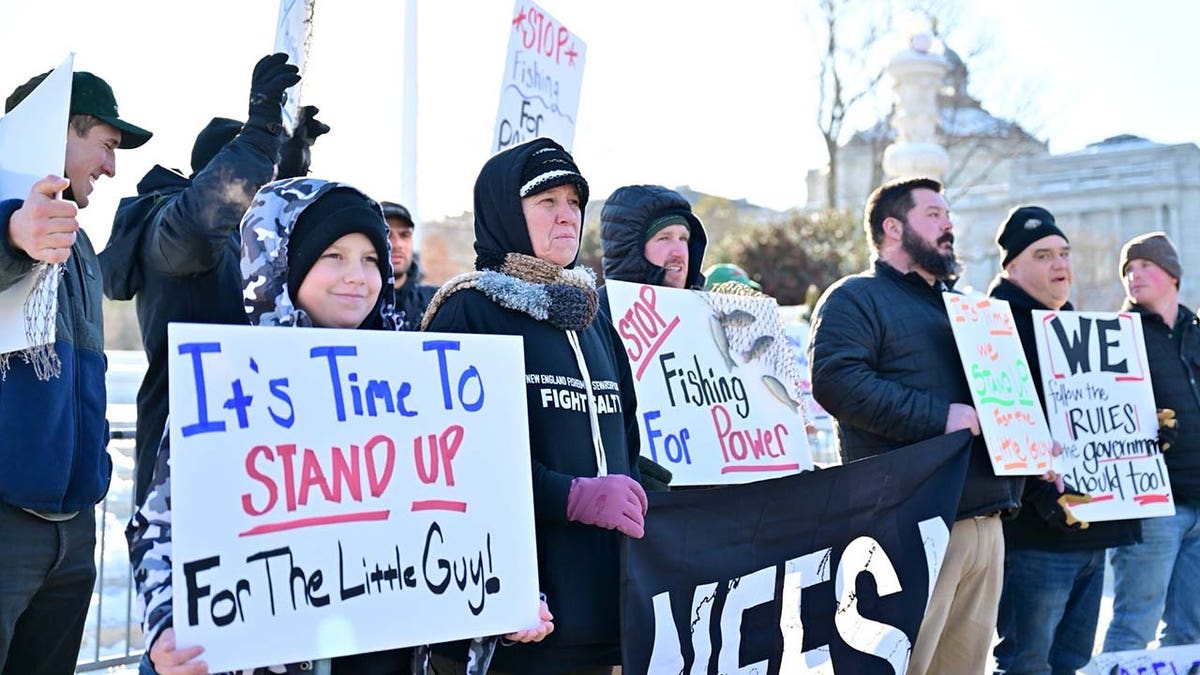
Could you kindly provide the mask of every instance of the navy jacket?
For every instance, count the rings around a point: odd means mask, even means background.
[[[0,379],[0,501],[15,507],[54,513],[70,513],[92,508],[106,495],[113,465],[107,451],[105,364],[99,263],[86,232],[79,230],[58,283],[54,349],[61,365],[61,374],[44,381],[36,376],[32,365],[16,354],[8,354],[8,370]],[[35,260],[8,244],[9,217],[23,205],[21,200],[0,201],[0,290],[8,289],[34,270]]]
[[[842,279],[828,289],[815,308],[809,350],[814,398],[833,416],[841,456],[846,462],[875,455],[943,434],[951,402],[972,405],[971,394],[959,356],[940,288],[931,286],[915,272],[902,274],[883,261],[876,261],[872,270]],[[970,461],[957,512],[958,519],[1018,508],[1024,479],[995,476],[981,435],[973,440]]]
[[[168,409],[167,325],[171,322],[234,324],[247,322],[242,302],[242,277],[240,269],[240,222],[255,192],[272,179],[280,140],[264,130],[246,126],[204,169],[190,179],[159,165],[152,168],[138,184],[138,195],[120,200],[108,246],[100,255],[105,293],[114,300],[135,300],[141,335],[149,366],[138,393],[137,408],[135,498],[138,506],[144,501],[154,469],[154,459],[164,428]]]

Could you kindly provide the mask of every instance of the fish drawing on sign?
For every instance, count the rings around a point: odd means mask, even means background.
[[[762,380],[768,391],[777,399],[789,407],[794,412],[799,412],[800,404],[791,398],[785,386],[782,382],[770,375],[763,375]]]
[[[743,354],[744,359],[747,363],[756,359],[767,353],[774,341],[774,337],[769,335],[764,335],[757,338],[749,349]]]
[[[716,316],[710,315],[709,320],[713,340],[726,364],[727,370],[732,370],[736,365],[730,354],[729,344],[725,332]]]
[[[740,309],[734,309],[730,311],[721,313],[718,319],[722,326],[728,328],[740,328],[748,326],[754,323],[758,319],[755,315],[747,311]]]

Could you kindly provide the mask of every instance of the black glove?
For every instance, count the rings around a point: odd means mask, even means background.
[[[1070,509],[1074,506],[1091,502],[1091,496],[1079,492],[1068,485],[1060,495],[1055,486],[1049,483],[1030,488],[1024,497],[1035,509],[1044,520],[1057,530],[1064,531],[1077,531],[1089,528],[1089,523],[1076,518]]]
[[[663,466],[644,456],[639,455],[637,463],[640,474],[640,483],[647,492],[656,491],[668,491],[670,482],[673,477],[672,473]]]
[[[285,100],[286,90],[300,81],[298,67],[287,63],[287,54],[276,53],[259,59],[253,70],[249,101],[248,125],[264,129],[276,135],[282,134],[282,107]]]
[[[1157,409],[1157,418],[1159,426],[1158,437],[1160,451],[1165,452],[1178,440],[1179,430],[1175,412],[1172,408]]]
[[[310,148],[319,136],[329,132],[331,128],[314,117],[320,111],[316,106],[307,105],[299,108],[295,130],[290,138],[281,145],[277,179],[300,177],[308,175],[311,158]]]

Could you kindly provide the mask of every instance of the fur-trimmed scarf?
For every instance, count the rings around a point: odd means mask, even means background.
[[[427,330],[440,306],[449,297],[460,290],[474,288],[502,307],[522,312],[537,320],[547,322],[562,330],[583,331],[592,321],[599,306],[594,273],[586,267],[566,269],[531,256],[509,252],[498,269],[468,272],[454,277],[441,288],[430,302],[421,323],[421,330]]]

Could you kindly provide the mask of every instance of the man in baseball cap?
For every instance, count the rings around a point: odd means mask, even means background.
[[[38,288],[55,289],[57,303],[32,303],[31,318],[53,321],[57,328],[52,342],[34,345],[19,353],[0,354],[0,401],[0,428],[8,430],[0,451],[0,527],[8,554],[0,557],[0,669],[12,673],[73,673],[95,580],[95,506],[107,493],[113,464],[107,452],[108,427],[105,421],[105,364],[101,307],[102,289],[97,255],[77,219],[78,209],[86,207],[95,180],[116,174],[115,149],[141,146],[152,134],[120,118],[111,88],[94,74],[74,73],[63,176],[49,175],[34,183],[25,199],[0,200],[0,291],[39,275],[57,275],[56,283]],[[12,110],[46,78],[47,72],[18,87],[6,101],[6,112]]]
[[[438,287],[421,283],[421,271],[414,252],[413,237],[415,224],[407,208],[399,203],[384,201],[380,203],[388,226],[397,310],[403,321],[403,328],[414,330],[419,326],[423,315]]]

